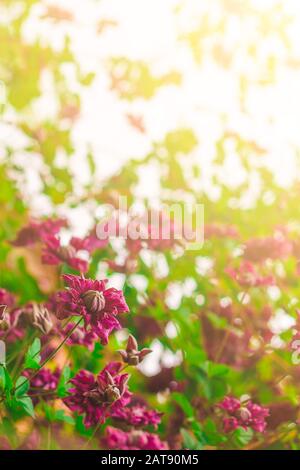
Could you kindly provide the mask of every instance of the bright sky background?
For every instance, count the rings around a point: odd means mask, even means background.
[[[225,131],[236,132],[267,150],[264,160],[275,172],[281,183],[288,184],[299,171],[297,157],[300,141],[300,2],[296,0],[188,0],[181,2],[177,0],[42,0],[32,8],[32,13],[23,30],[24,38],[30,42],[37,38],[57,49],[61,48],[66,34],[71,37],[72,48],[83,70],[96,72],[96,77],[91,87],[82,89],[82,112],[71,133],[76,151],[71,159],[71,166],[79,184],[85,182],[88,172],[85,157],[89,146],[93,151],[97,160],[99,181],[114,172],[131,157],[143,157],[151,148],[152,142],[163,138],[168,131],[183,127],[191,127],[199,138],[199,146],[190,158],[201,166],[203,178],[199,187],[209,180],[216,141]],[[162,86],[151,100],[138,99],[131,103],[120,99],[110,86],[107,62],[112,56],[125,56],[131,59],[142,59],[150,65],[153,73],[161,74],[175,69],[183,74],[182,86]],[[43,96],[37,100],[29,119],[38,121],[43,117],[57,115],[57,105],[53,89],[53,77],[45,71],[42,78]],[[196,64],[190,46],[177,38],[196,27],[208,17],[208,33],[202,45],[204,53],[202,63]],[[241,170],[234,146],[229,143],[223,178],[231,185],[240,184],[246,176]],[[50,3],[67,9],[74,14],[74,21],[55,23],[41,18]],[[143,115],[147,132],[143,135],[128,124],[126,113]],[[96,33],[98,21],[104,18],[114,20],[119,26],[110,28],[100,35]],[[63,67],[71,89],[78,89],[72,67]],[[155,184],[155,168],[143,184],[144,191],[151,191]],[[241,74],[247,81],[245,100],[241,101],[240,84]],[[268,83],[270,73],[266,65],[269,59],[276,64],[274,76]],[[261,16],[266,33],[262,37],[258,20]],[[221,43],[222,49],[219,60],[214,60]],[[290,17],[288,25],[283,29],[285,15]],[[34,178],[31,174],[29,193],[34,186]],[[253,174],[253,192],[258,184]],[[248,53],[251,48],[256,50],[255,57]],[[224,31],[220,29],[221,21],[225,21]],[[13,7],[7,16],[14,14]],[[17,141],[12,134],[15,145]]]
[[[300,0],[294,0],[156,0],[41,0],[33,9],[23,31],[24,39],[29,42],[39,39],[58,50],[62,47],[65,35],[69,35],[75,56],[85,72],[97,72],[92,87],[80,89],[82,100],[81,114],[71,130],[75,150],[70,163],[79,187],[89,176],[86,160],[87,149],[91,148],[96,158],[99,182],[115,171],[130,158],[144,157],[150,149],[153,141],[163,139],[167,132],[182,127],[192,128],[198,137],[199,144],[189,161],[197,161],[202,170],[202,179],[198,184],[204,188],[211,174],[216,141],[226,132],[237,133],[266,150],[264,161],[272,168],[281,184],[289,184],[299,172],[300,124]],[[175,69],[183,74],[183,85],[161,87],[151,100],[136,99],[132,103],[121,99],[111,90],[107,62],[113,56],[124,56],[133,60],[140,59],[148,63],[155,74],[163,74]],[[27,140],[11,128],[0,125],[0,139],[18,149],[17,157],[24,165],[27,176],[26,194],[36,212],[45,213],[49,208],[43,195],[38,195],[39,182],[35,170],[41,166],[40,158],[31,156],[30,163],[22,150]],[[43,96],[36,100],[28,120],[36,122],[48,117],[55,119],[58,110],[51,73],[44,71],[41,82]],[[246,175],[242,171],[234,144],[229,139],[225,165],[222,176],[229,185],[241,184]],[[203,56],[201,63],[195,62],[190,46],[179,38],[204,22],[207,18],[207,34],[202,42]],[[74,21],[55,23],[41,18],[50,3],[73,12]],[[142,185],[144,193],[151,194],[158,190],[156,183],[157,170],[148,169]],[[143,134],[130,126],[126,117],[127,113],[143,115],[147,133]],[[108,29],[101,36],[96,33],[98,22],[104,18],[114,20],[119,26]],[[73,68],[63,66],[71,90],[78,90]],[[0,6],[0,22],[6,22],[17,13],[12,6],[4,15]],[[253,171],[252,193],[256,194],[259,184]],[[241,98],[241,76],[245,81],[245,96]],[[83,226],[84,212],[80,218],[77,211],[75,219]],[[14,118],[14,112],[9,110],[9,118]],[[58,159],[64,160],[64,155],[58,155]],[[207,187],[213,193],[215,188]]]

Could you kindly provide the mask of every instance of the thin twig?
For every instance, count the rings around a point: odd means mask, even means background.
[[[14,392],[15,391],[25,383],[25,382],[30,381],[34,378],[47,363],[54,358],[57,353],[62,347],[80,324],[82,320],[82,318],[79,319],[79,320],[69,332],[64,339],[55,350],[51,353],[49,357],[43,361],[38,370],[36,371],[29,377],[16,387],[14,388]]]

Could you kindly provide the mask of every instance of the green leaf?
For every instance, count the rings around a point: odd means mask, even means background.
[[[62,421],[72,425],[75,424],[75,420],[70,416],[65,414],[65,411],[63,410],[58,410],[55,412],[54,419],[55,420]]]
[[[6,394],[9,394],[13,387],[13,383],[9,373],[8,372],[5,366],[1,365],[0,368],[0,380],[2,388],[5,390]]]
[[[88,152],[87,156],[87,160],[91,176],[92,175],[94,175],[96,170],[96,165],[94,157],[91,152]]]
[[[228,322],[226,318],[224,317],[222,317],[212,312],[208,312],[207,316],[212,324],[214,326],[219,329],[224,329],[228,326]]]
[[[85,75],[85,76],[80,78],[81,83],[86,86],[90,85],[92,82],[95,76],[95,73],[91,72]]]
[[[205,438],[208,445],[215,446],[227,440],[227,438],[223,436],[218,432],[217,427],[213,420],[209,419],[208,419],[204,425],[203,428]]]
[[[209,361],[205,361],[200,367],[207,375],[207,377],[220,377],[228,374],[229,370],[230,370],[229,367],[223,364],[214,364],[213,362]]]
[[[29,388],[29,381],[26,377],[22,376],[21,376],[17,379],[16,384],[16,389],[15,396],[17,397],[21,397],[24,395],[25,395]]]
[[[103,356],[103,346],[100,342],[98,343],[96,342],[94,346],[94,349],[92,353],[92,357],[97,360],[102,358]]]
[[[195,378],[201,385],[203,393],[206,398],[212,402],[215,402],[222,398],[225,394],[227,389],[227,385],[225,380],[225,376],[229,373],[230,370],[228,366],[221,364],[215,364],[210,361],[206,361],[198,367],[198,370],[195,374]]]
[[[252,440],[253,436],[253,432],[251,428],[246,428],[246,429],[239,427],[234,431],[232,436],[233,438],[233,440],[238,447],[243,447],[249,443]]]
[[[69,367],[65,367],[62,371],[59,381],[57,389],[58,396],[60,397],[64,397],[68,394],[68,390],[70,386],[69,382],[71,374],[71,371]]]
[[[25,368],[38,369],[39,369],[41,357],[39,353],[40,353],[41,347],[41,343],[39,338],[35,338],[35,339],[32,344],[29,348],[26,354],[25,359]]]
[[[45,415],[46,419],[49,421],[53,421],[54,419],[55,414],[55,410],[49,405],[45,402],[43,404],[43,408]]]
[[[184,395],[177,392],[176,392],[172,394],[173,399],[176,401],[183,410],[187,417],[192,418],[194,415],[194,410],[187,398]]]
[[[86,428],[85,424],[83,422],[83,416],[79,415],[76,415],[75,421],[76,431],[81,435],[87,437],[91,437],[93,434],[93,428]]]
[[[192,421],[191,424],[191,428],[195,436],[198,440],[200,442],[204,445],[208,444],[207,443],[203,429],[202,425],[198,422],[196,421]]]
[[[1,365],[0,368],[0,386],[3,390],[5,387],[6,380],[5,377],[5,370],[4,366]]]
[[[223,377],[223,376],[228,374],[229,370],[230,370],[229,367],[223,364],[211,364],[210,372],[210,376],[213,377]]]
[[[17,400],[16,400],[18,405],[20,405],[27,414],[34,418],[35,416],[34,409],[32,401],[30,397],[23,397]]]
[[[194,450],[201,450],[203,447],[202,443],[197,440],[194,435],[185,429],[182,428],[181,431],[180,430],[183,440],[183,446],[185,449]]]

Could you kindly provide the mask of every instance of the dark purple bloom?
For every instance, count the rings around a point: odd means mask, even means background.
[[[45,400],[49,400],[54,397],[53,393],[56,389],[58,384],[61,372],[58,368],[53,372],[47,368],[42,368],[30,381],[30,386],[28,394],[36,405],[40,399]],[[25,371],[23,375],[30,378],[31,372]]]
[[[224,271],[242,287],[247,287],[245,288],[254,287],[264,287],[273,285],[275,282],[273,275],[267,275],[265,276],[260,274],[255,268],[253,264],[248,261],[243,261],[237,270],[231,267],[227,267]]]
[[[267,424],[265,420],[265,418],[269,416],[269,409],[256,404],[250,401],[247,405],[246,408],[250,414],[250,416],[249,417],[245,416],[245,425],[248,426],[252,427],[253,430],[257,432],[263,433],[265,431]]]
[[[112,414],[113,418],[123,421],[132,426],[147,426],[151,425],[155,427],[160,423],[162,414],[154,410],[150,410],[144,406],[140,405],[135,405],[137,406],[132,406],[117,410]]]
[[[67,226],[66,220],[62,219],[46,219],[40,222],[35,221],[31,221],[27,226],[23,228],[18,232],[17,237],[12,243],[15,246],[21,247],[22,246],[28,246],[40,241],[46,236],[52,235],[53,236],[59,232],[61,228]]]
[[[80,257],[78,256],[77,249],[73,246],[71,242],[67,245],[63,246],[58,238],[53,235],[49,235],[44,237],[44,242],[45,244],[43,248],[42,259],[43,264],[55,265],[59,265],[62,263],[66,263],[72,268],[82,273],[86,273],[88,269],[88,262]]]
[[[77,237],[72,237],[71,242],[70,240],[71,245],[79,251],[79,250],[83,250],[89,252],[87,253],[91,253],[98,249],[102,249],[102,248],[106,247],[109,242],[109,238],[101,239],[97,238],[96,234],[93,232],[86,237],[82,239]]]
[[[73,332],[69,338],[68,337],[67,344],[70,345],[81,345],[87,347],[89,350],[93,350],[94,345],[98,338],[94,331],[86,331],[84,327],[78,326]],[[63,337],[67,336],[70,331],[74,326],[74,324],[70,323],[68,323],[64,329],[60,331]]]
[[[239,423],[238,419],[232,416],[229,417],[225,418],[224,417],[223,422],[224,432],[227,433],[231,432],[238,428],[239,427]]]
[[[120,374],[122,367],[122,363],[109,363],[96,377],[90,371],[82,370],[70,381],[74,387],[68,391],[72,394],[64,400],[66,405],[73,411],[75,411],[79,414],[84,416],[84,423],[86,427],[90,427],[99,423],[104,423],[107,418],[120,409],[124,408],[130,401],[131,394],[127,389],[128,374]]]
[[[106,430],[106,437],[104,442],[106,446],[110,449],[127,450],[167,450],[168,446],[166,443],[161,441],[159,437],[155,434],[145,432],[138,430],[134,430],[127,432],[109,426]]]
[[[265,407],[261,406],[250,401],[243,403],[239,400],[233,397],[226,396],[219,406],[220,408],[227,412],[227,416],[223,418],[223,424],[225,432],[230,432],[234,430],[239,427],[247,428],[248,427],[252,428],[254,431],[262,433],[264,432],[267,425],[265,420],[269,415],[269,409]]]
[[[284,259],[291,255],[293,251],[293,247],[295,251],[297,246],[290,241],[281,233],[264,238],[255,238],[248,241],[245,246],[244,253],[244,259],[251,262],[256,263],[263,262],[269,259]]]
[[[3,305],[9,307],[13,307],[15,303],[15,299],[13,295],[8,291],[6,289],[0,288],[0,305]]]
[[[67,318],[74,315],[81,316],[84,320],[85,330],[94,332],[101,340],[102,344],[107,344],[110,333],[114,330],[120,328],[120,324],[116,318],[118,314],[129,311],[122,292],[114,288],[106,289],[106,280],[93,280],[71,275],[64,275],[63,277],[69,286],[68,290],[58,293],[56,299],[56,314],[59,319]]]
[[[219,407],[231,414],[233,414],[239,409],[241,405],[240,400],[236,399],[235,397],[227,396],[226,396],[223,401],[219,404]]]

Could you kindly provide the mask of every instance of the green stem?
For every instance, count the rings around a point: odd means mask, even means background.
[[[69,332],[63,340],[56,349],[52,352],[48,358],[44,360],[37,371],[36,371],[29,377],[23,382],[13,389],[15,391],[27,381],[31,381],[47,363],[55,357],[55,356],[62,347],[80,324],[82,320],[82,318],[79,319],[79,320]]]
[[[82,450],[87,448],[99,429],[99,428],[102,423],[100,422],[99,422],[96,427],[94,431],[86,443],[82,446]]]

